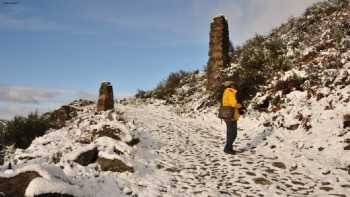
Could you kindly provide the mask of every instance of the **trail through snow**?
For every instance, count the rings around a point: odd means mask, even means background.
[[[317,170],[320,176],[314,176],[311,169],[307,169],[306,164],[300,163],[294,166],[286,160],[281,161],[283,154],[281,158],[270,152],[257,150],[272,132],[268,129],[255,134],[245,131],[254,129],[254,122],[249,122],[242,120],[242,124],[239,123],[238,136],[234,148],[243,151],[235,155],[228,155],[223,152],[225,140],[225,124],[220,122],[215,116],[203,116],[196,119],[185,118],[174,113],[169,107],[149,105],[141,106],[132,106],[128,105],[120,108],[125,112],[127,119],[134,121],[140,132],[142,141],[139,145],[135,160],[148,165],[140,165],[135,174],[132,189],[141,196],[299,196],[332,194],[341,196],[349,193],[349,183],[338,181],[334,187],[333,181],[327,182],[328,178],[322,178],[321,170]],[[290,158],[286,154],[284,158]]]

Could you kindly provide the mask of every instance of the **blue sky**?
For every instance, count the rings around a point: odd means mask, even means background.
[[[151,89],[171,72],[182,69],[187,70],[202,69],[207,60],[209,25],[213,16],[223,13],[229,21],[230,35],[231,40],[235,45],[240,44],[257,33],[266,33],[279,24],[285,21],[292,15],[299,15],[316,0],[181,0],[100,0],[7,0],[19,2],[15,5],[2,4],[5,0],[0,0],[0,118],[10,118],[16,114],[24,114],[34,110],[45,111],[79,97],[88,98],[95,98],[101,81],[110,81],[114,87],[116,96],[123,96],[135,93],[137,89]]]

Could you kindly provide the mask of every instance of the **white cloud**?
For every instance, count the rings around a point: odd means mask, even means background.
[[[11,103],[9,104],[7,103],[6,105],[2,104],[1,106],[0,104],[0,119],[4,119],[8,120],[13,118],[13,117],[17,115],[20,116],[25,116],[33,112],[43,113],[51,110],[57,107],[58,106],[53,105],[47,106],[34,105],[18,104]]]
[[[282,23],[287,21],[290,16],[299,16],[304,12],[306,8],[310,6],[314,3],[321,0],[248,0],[221,0],[214,4],[208,0],[193,0],[193,6],[194,12],[198,12],[198,10],[202,10],[203,13],[209,13],[207,16],[211,18],[219,14],[223,14],[228,20],[231,35],[231,39],[235,44],[239,43],[239,44],[252,37],[257,33],[261,34],[265,34],[271,31],[274,27],[278,27]]]
[[[37,111],[41,113],[49,111],[61,106],[61,105],[69,103],[76,99],[86,99],[95,101],[98,97],[98,89],[96,92],[92,92],[79,90],[57,89],[42,88],[38,87],[28,86],[21,86],[1,85],[0,83],[0,119],[9,119],[17,115],[26,115],[32,112]],[[116,99],[120,99],[134,95],[130,92],[116,92],[114,96]]]
[[[28,86],[18,86],[0,85],[0,101],[3,102],[21,103],[24,104],[38,104],[42,102],[44,102],[48,100],[53,101],[59,101],[64,97],[70,94],[72,94],[72,91],[64,90],[50,89],[40,88]]]

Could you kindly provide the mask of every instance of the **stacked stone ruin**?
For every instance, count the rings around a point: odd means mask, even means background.
[[[97,111],[104,111],[115,108],[114,107],[114,104],[113,89],[111,84],[109,83],[111,82],[102,82],[101,85],[99,92],[99,96],[97,106]]]
[[[209,54],[209,58],[207,66],[207,90],[216,90],[222,82],[220,78],[220,70],[225,67],[229,64],[229,51],[230,47],[229,34],[228,25],[226,20],[224,16],[218,16],[213,19],[210,27],[210,31]]]

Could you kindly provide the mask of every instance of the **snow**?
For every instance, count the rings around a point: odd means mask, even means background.
[[[272,106],[263,112],[253,110],[250,106],[248,113],[238,121],[238,137],[233,147],[240,152],[235,155],[228,155],[223,152],[225,140],[225,124],[218,119],[216,107],[203,107],[210,97],[205,91],[206,76],[204,70],[192,75],[194,82],[188,78],[184,85],[176,90],[177,94],[170,98],[175,104],[167,106],[166,101],[153,99],[141,100],[133,98],[127,99],[124,105],[117,105],[115,110],[96,113],[94,106],[81,107],[77,117],[70,121],[67,126],[57,130],[50,130],[46,135],[36,138],[26,150],[17,149],[11,160],[14,170],[6,170],[6,165],[0,168],[0,177],[12,177],[21,172],[33,170],[42,176],[33,180],[27,188],[26,195],[32,196],[49,192],[91,197],[124,196],[300,196],[327,196],[331,195],[350,196],[350,153],[345,147],[350,139],[350,130],[343,128],[343,115],[350,113],[350,88],[349,84],[350,66],[350,51],[338,51],[332,45],[318,52],[316,46],[327,43],[331,39],[330,22],[334,17],[328,19],[324,19],[314,29],[318,37],[296,29],[308,24],[294,24],[278,35],[288,43],[288,56],[296,61],[292,69],[277,76],[263,88],[254,99],[259,104],[269,96],[283,98],[277,111],[272,111]],[[84,167],[74,162],[79,154],[97,147],[98,157],[121,160],[134,168],[134,172],[123,173],[102,171],[96,162]],[[274,93],[273,89],[280,80],[286,81],[296,76],[307,81],[303,84],[304,90],[293,90],[284,96],[281,90]],[[116,133],[120,140],[97,134],[107,127]],[[230,68],[225,68],[224,72],[231,76],[239,65],[233,63]],[[334,68],[326,58],[338,58],[341,64]],[[296,62],[306,56],[312,56],[316,54],[312,61]],[[139,138],[141,142],[133,146],[127,144],[135,138]],[[307,78],[316,73],[316,86]],[[317,73],[309,72],[313,67]],[[300,45],[296,48],[292,47],[296,43]]]
[[[115,149],[116,149],[126,154],[131,154],[132,150],[133,149],[129,146],[121,142],[108,137],[101,137],[97,139],[96,138],[95,142],[98,147],[99,150],[108,153],[113,153]]]
[[[90,145],[83,146],[78,148],[78,150],[76,150],[66,155],[68,156],[64,157],[67,159],[65,160],[72,161],[76,160],[79,156],[80,155],[85,152],[87,152],[91,150],[94,150],[97,146],[94,144],[88,144]]]
[[[26,190],[25,195],[28,197],[33,197],[37,195],[48,193],[52,193],[67,194],[79,197],[80,196],[84,196],[79,190],[80,188],[76,186],[69,185],[63,182],[57,181],[48,181],[47,179],[41,178],[35,178],[35,179],[31,181]]]
[[[339,151],[343,146],[328,147],[322,154],[316,150],[308,151],[306,147],[324,145],[331,134],[317,132],[309,137],[302,129],[294,131],[289,131],[283,128],[279,129],[265,128],[262,124],[262,119],[271,118],[268,114],[261,114],[259,118],[245,117],[239,121],[240,132],[237,142],[237,149],[248,149],[248,151],[236,156],[241,167],[233,167],[228,156],[222,153],[224,138],[224,127],[215,116],[209,114],[197,119],[185,119],[172,114],[170,109],[164,109],[164,107],[138,106],[138,111],[134,112],[127,106],[126,110],[133,119],[140,119],[137,123],[147,128],[161,142],[151,145],[160,158],[158,162],[165,166],[162,169],[170,169],[170,173],[166,170],[162,175],[158,171],[156,177],[164,176],[162,183],[153,182],[152,189],[146,188],[137,192],[143,196],[150,196],[154,194],[153,188],[161,187],[168,195],[180,193],[187,196],[196,195],[212,195],[216,196],[224,194],[219,192],[220,188],[226,190],[235,190],[242,191],[246,194],[255,195],[254,190],[258,190],[262,194],[273,196],[279,191],[274,187],[278,186],[292,193],[290,189],[277,181],[271,186],[262,186],[255,184],[244,172],[252,172],[259,176],[264,177],[265,172],[261,169],[272,164],[267,158],[277,158],[287,166],[287,170],[282,170],[276,175],[278,180],[285,179],[295,181],[292,177],[303,182],[305,186],[313,187],[326,178],[322,174],[323,170],[332,169],[332,174],[327,177],[331,183],[338,185],[333,190],[345,193],[350,193],[334,181],[339,179],[344,184],[348,181],[346,172],[335,169],[346,163],[349,157],[344,160],[345,150]],[[295,92],[288,96],[294,99],[292,105],[304,105],[305,93],[301,92]],[[254,189],[245,191],[242,184],[237,184],[239,177],[243,177]],[[301,176],[293,175],[288,169],[298,165],[298,172]],[[219,183],[230,183],[236,186],[216,188]],[[297,110],[291,110],[289,118],[284,121],[289,122],[293,120],[293,114],[296,114]],[[209,176],[220,176],[211,174],[219,174],[223,173],[227,179],[217,179]],[[260,160],[263,166],[246,165],[247,161],[255,163]],[[314,130],[325,129],[324,124],[312,129]],[[272,151],[266,143],[278,146]],[[326,195],[321,189],[314,195]],[[151,181],[149,177],[144,177],[145,182]],[[304,177],[310,178],[316,182],[311,184],[309,179]],[[194,176],[205,176],[199,179]],[[315,109],[321,106],[315,105]],[[302,112],[308,114],[308,110]],[[334,151],[340,153],[334,155]],[[149,114],[144,114],[145,110]],[[191,189],[181,189],[186,187]]]
[[[235,144],[235,149],[244,151],[236,155],[226,155],[223,151],[225,140],[225,126],[216,116],[216,108],[211,108],[201,114],[198,110],[195,117],[178,112],[179,106],[165,105],[160,101],[153,100],[151,105],[140,102],[117,106],[118,111],[107,112],[94,115],[94,110],[88,107],[79,113],[77,118],[64,128],[54,131],[34,140],[28,149],[16,151],[14,157],[17,161],[14,165],[15,171],[0,175],[10,177],[20,172],[33,170],[38,172],[42,177],[34,179],[27,188],[26,195],[32,196],[48,192],[70,194],[76,196],[120,196],[137,194],[139,196],[215,196],[252,195],[280,196],[286,194],[292,194],[303,197],[308,192],[316,197],[329,194],[320,188],[323,182],[328,182],[334,193],[349,195],[349,189],[342,186],[349,183],[349,175],[343,170],[350,162],[350,158],[341,141],[350,137],[348,132],[340,137],[337,136],[343,132],[341,118],[348,108],[348,103],[335,102],[333,108],[325,113],[324,107],[328,105],[330,100],[337,100],[339,94],[348,94],[349,87],[331,90],[327,89],[319,90],[330,95],[318,101],[314,98],[308,99],[306,92],[294,91],[286,95],[285,107],[276,113],[270,113],[251,111],[239,120],[238,138]],[[99,157],[121,160],[135,169],[133,173],[104,172],[99,170],[98,165],[94,163],[87,166],[82,166],[73,162],[79,154],[96,147],[99,152]],[[91,140],[90,135],[94,129],[101,129],[104,124],[112,128],[118,128],[127,135],[137,134],[141,141],[135,146],[128,146],[124,140],[118,140],[103,136]],[[299,114],[311,118],[309,124],[313,126],[308,132],[304,129],[301,122],[295,118]],[[255,178],[263,178],[269,181],[272,185],[260,185]],[[62,155],[60,161],[53,162],[53,155],[60,151]],[[301,124],[296,130],[288,130],[287,127],[294,124]],[[273,166],[275,162],[283,162],[285,169]],[[87,144],[80,142],[82,138],[90,139]],[[123,113],[124,123],[117,121]],[[271,126],[264,126],[266,122],[271,122]],[[118,155],[115,150],[123,153]],[[322,152],[317,149],[323,147]]]

